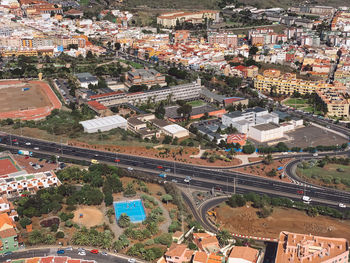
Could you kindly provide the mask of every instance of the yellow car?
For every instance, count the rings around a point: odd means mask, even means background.
[[[97,160],[93,159],[91,161],[92,164],[99,164],[99,162]]]

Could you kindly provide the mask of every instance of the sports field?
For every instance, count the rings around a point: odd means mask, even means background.
[[[141,199],[136,199],[138,200],[132,200],[119,202],[115,202],[114,205],[116,217],[117,221],[118,220],[121,214],[127,214],[130,218],[131,223],[136,223],[144,221],[146,217],[145,211]]]
[[[22,81],[0,81],[0,118],[7,118],[27,120],[33,120],[42,118],[49,115],[52,110],[61,108],[61,104],[60,102],[48,84],[42,81],[30,81],[26,82]]]
[[[20,168],[16,166],[16,165],[10,157],[4,157],[0,158],[0,176],[13,173],[21,170],[20,169]]]

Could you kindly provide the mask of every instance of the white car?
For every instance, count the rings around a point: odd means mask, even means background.
[[[130,171],[133,171],[135,169],[131,167],[126,168]]]
[[[73,248],[72,247],[68,247],[64,249],[67,251],[73,251]]]
[[[86,256],[86,252],[85,251],[81,251],[77,253],[79,254],[78,255],[82,256]]]
[[[34,147],[34,150],[39,150],[39,147]]]
[[[127,260],[129,261],[127,262],[131,263],[135,263],[137,261],[133,258],[131,258]]]
[[[342,208],[346,208],[346,205],[342,203],[339,203],[339,207]]]
[[[186,179],[185,177],[184,182],[189,183],[190,182],[192,178],[190,176],[186,176]]]
[[[26,142],[25,145],[31,145],[31,143],[30,142]]]

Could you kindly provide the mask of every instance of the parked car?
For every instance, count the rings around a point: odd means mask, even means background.
[[[26,142],[25,145],[29,145],[28,146],[32,144],[30,142]]]
[[[39,150],[39,147],[34,147],[34,150]]]
[[[131,258],[127,260],[129,261],[127,262],[131,263],[135,263],[137,261],[133,258]]]
[[[83,256],[87,255],[86,254],[86,252],[85,251],[82,251],[78,252],[78,255]]]
[[[94,249],[89,252],[93,254],[98,254],[100,252],[96,249]]]
[[[57,249],[57,254],[65,254],[65,251],[62,249],[58,250]]]
[[[342,203],[339,203],[339,207],[342,208],[346,208],[346,205]]]
[[[101,255],[106,256],[108,255],[108,253],[103,251],[104,252],[100,252]]]
[[[73,251],[73,248],[72,247],[68,247],[64,249],[67,251]]]

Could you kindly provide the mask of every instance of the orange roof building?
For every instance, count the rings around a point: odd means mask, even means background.
[[[258,261],[259,255],[259,250],[248,247],[235,246],[231,251],[231,252],[228,259],[228,263],[242,262],[247,263],[255,263]]]

